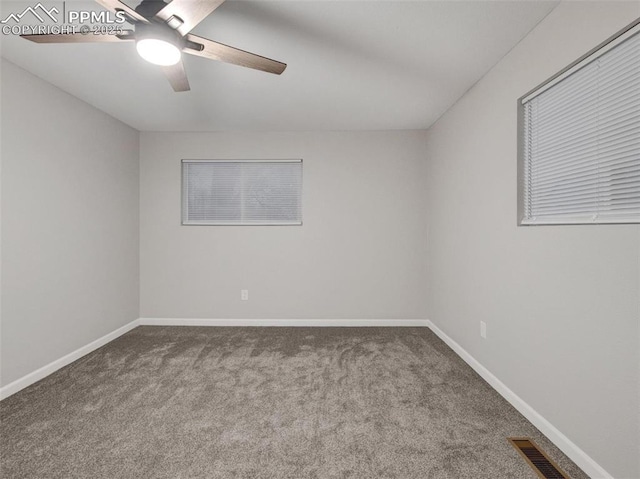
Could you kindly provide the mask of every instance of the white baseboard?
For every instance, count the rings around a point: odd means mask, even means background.
[[[199,319],[177,318],[139,318],[140,325],[157,326],[231,326],[246,327],[251,326],[274,327],[428,327],[428,321],[423,319]]]
[[[4,399],[31,385],[67,365],[119,337],[139,325],[139,318],[80,348],[44,366],[1,388],[0,389],[0,400]]]
[[[489,384],[537,428],[592,479],[614,479],[611,475],[574,443],[527,403],[510,389],[485,367],[479,362],[461,346],[436,326],[432,321],[428,320],[428,327]]]

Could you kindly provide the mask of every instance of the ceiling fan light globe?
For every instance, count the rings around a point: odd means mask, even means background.
[[[145,38],[137,41],[136,46],[139,55],[144,59],[149,62],[157,65],[166,66],[174,65],[180,61],[181,57],[181,52],[176,46],[169,42],[163,40],[151,38]]]

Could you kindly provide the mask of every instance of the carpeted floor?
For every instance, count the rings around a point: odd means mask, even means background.
[[[404,478],[497,479],[538,477],[505,439],[509,436],[531,436],[575,479],[587,477],[434,335],[427,328],[228,328],[140,327],[0,403],[2,478]]]

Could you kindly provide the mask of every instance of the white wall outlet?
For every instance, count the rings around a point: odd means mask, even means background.
[[[480,321],[480,334],[482,338],[486,339],[486,324],[484,321]]]
[[[244,289],[242,290],[241,291],[241,300],[244,301],[248,301],[249,299],[249,294],[248,290]]]

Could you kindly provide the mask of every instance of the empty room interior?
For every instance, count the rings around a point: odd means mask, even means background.
[[[139,478],[640,479],[640,1],[67,0],[1,1],[0,136],[1,171],[0,478]]]

